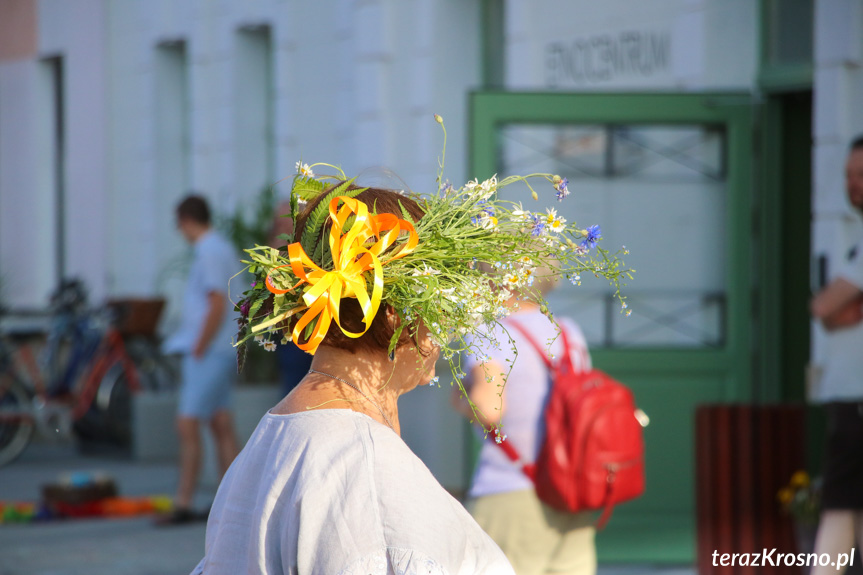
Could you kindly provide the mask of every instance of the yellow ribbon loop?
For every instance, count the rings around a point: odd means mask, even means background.
[[[379,308],[383,292],[383,266],[386,262],[403,257],[414,251],[418,243],[418,236],[412,224],[392,214],[370,215],[367,204],[354,198],[339,196],[331,200],[329,210],[332,223],[328,240],[332,256],[333,270],[325,271],[309,258],[299,242],[288,245],[289,265],[299,281],[289,289],[275,288],[268,274],[265,287],[273,294],[282,294],[289,292],[304,284],[308,284],[302,296],[304,312],[292,330],[292,338],[299,348],[314,354],[334,319],[346,336],[357,339],[368,330]],[[341,299],[355,297],[362,308],[364,329],[359,332],[352,332],[342,327],[339,315]],[[408,240],[382,263],[381,256],[398,238],[403,230],[409,234]],[[310,337],[304,344],[301,340],[303,330],[317,318]],[[370,295],[364,274],[372,270],[372,289]],[[343,231],[352,213],[355,217],[349,229]],[[372,245],[365,245],[372,239],[376,240]]]

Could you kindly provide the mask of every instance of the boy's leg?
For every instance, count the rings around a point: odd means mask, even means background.
[[[223,476],[239,452],[239,447],[230,411],[226,409],[221,409],[215,412],[210,422],[210,426],[215,442],[219,465],[220,477]]]
[[[180,460],[179,479],[175,505],[179,509],[190,509],[191,507],[200,471],[202,458],[202,446],[200,434],[200,424],[197,418],[180,415],[177,419],[177,428],[179,439],[179,450]]]

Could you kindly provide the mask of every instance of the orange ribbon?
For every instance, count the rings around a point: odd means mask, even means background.
[[[364,202],[345,196],[339,196],[331,200],[329,210],[332,223],[329,236],[329,244],[333,262],[333,271],[325,271],[311,260],[298,242],[288,245],[289,266],[300,281],[289,289],[276,288],[272,283],[270,275],[278,268],[274,268],[266,278],[266,287],[273,294],[283,294],[292,291],[303,284],[308,284],[302,296],[303,302],[281,315],[276,323],[297,313],[304,312],[292,331],[292,338],[299,348],[314,354],[334,319],[347,337],[358,338],[368,330],[380,306],[383,290],[383,265],[389,261],[403,257],[414,251],[418,243],[418,236],[412,224],[392,214],[369,214],[368,206]],[[356,297],[362,309],[364,328],[361,332],[351,332],[341,325],[339,314],[341,298]],[[408,241],[382,263],[381,256],[398,238],[403,230],[409,233]],[[301,333],[315,318],[319,318],[308,340],[301,344]],[[370,295],[364,273],[373,270],[372,290]],[[343,229],[352,213],[356,218],[348,230],[343,233]],[[366,247],[367,240],[376,239],[375,243]]]

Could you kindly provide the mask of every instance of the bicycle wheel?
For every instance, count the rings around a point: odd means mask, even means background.
[[[93,402],[88,411],[72,425],[77,435],[83,442],[107,445],[124,448],[130,447],[132,434],[132,395],[123,369],[120,364],[114,364],[106,373],[100,382],[99,387]]]
[[[137,338],[133,338],[126,342],[126,348],[127,352],[137,368],[141,391],[160,393],[177,390],[179,378],[177,368],[167,356],[162,355],[158,347],[148,340]]]
[[[29,443],[33,433],[34,425],[33,420],[22,416],[30,410],[30,396],[24,385],[8,370],[0,373],[0,466],[7,464],[17,458]]]

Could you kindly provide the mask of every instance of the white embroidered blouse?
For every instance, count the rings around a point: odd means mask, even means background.
[[[484,533],[459,502],[442,488],[427,468],[391,429],[360,413],[344,409],[324,409],[288,415],[266,414],[220,484],[208,521],[205,556],[191,575],[265,574],[270,575],[355,575],[472,574],[514,575],[511,567],[497,545]]]

